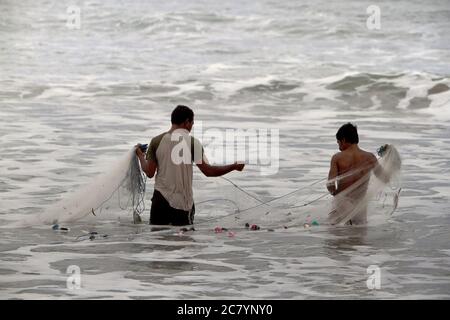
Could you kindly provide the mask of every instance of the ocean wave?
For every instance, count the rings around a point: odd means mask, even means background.
[[[374,99],[378,101],[376,108],[395,110],[394,109],[404,110],[429,109],[433,106],[433,102],[438,100],[445,104],[440,98],[448,95],[450,88],[450,77],[437,77],[433,75],[425,73],[374,74],[372,73],[353,73],[355,74],[345,75],[340,79],[324,85],[326,89],[340,92],[339,99],[354,107],[369,108],[375,106]]]

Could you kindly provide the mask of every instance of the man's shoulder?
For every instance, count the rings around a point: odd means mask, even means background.
[[[164,132],[160,134],[156,136],[154,136],[151,140],[151,141],[155,141],[160,140],[168,133],[166,132]]]
[[[362,150],[360,150],[361,158],[360,157],[362,163],[370,165],[374,165],[377,163],[377,159],[375,155],[372,153],[368,151]]]
[[[363,150],[361,150],[362,154],[367,158],[373,160],[373,159],[377,160],[376,159],[375,155],[371,152]]]
[[[164,132],[152,138],[150,142],[150,149],[154,150],[158,149],[159,146],[163,138],[167,133],[168,132]]]
[[[153,144],[159,144],[162,139],[167,133],[168,132],[164,132],[152,138],[150,143]]]
[[[203,146],[201,142],[196,138],[192,136],[190,136],[191,138],[191,147],[193,151],[194,149],[194,153],[201,151],[202,155],[203,153]]]
[[[336,153],[332,156],[332,160],[336,161],[343,157],[343,151],[342,153],[341,151]]]
[[[202,145],[202,144],[199,139],[198,139],[193,136],[191,136],[192,143]]]

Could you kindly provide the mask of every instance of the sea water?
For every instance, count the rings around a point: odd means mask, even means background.
[[[132,225],[132,214],[128,220],[77,221],[66,233],[45,225],[0,229],[0,299],[141,299],[295,299],[322,298],[450,299],[449,188],[450,122],[450,4],[447,0],[379,2],[379,27],[370,27],[370,1],[211,1],[22,1],[4,0],[0,2],[0,218],[2,226],[38,214],[76,188],[85,185],[138,142],[145,143],[169,127],[170,111],[179,103],[193,107],[196,123],[207,129],[279,129],[279,168],[275,174],[262,176],[259,164],[248,164],[243,172],[226,176],[252,194],[268,200],[327,177],[331,155],[338,151],[334,133],[348,120],[358,125],[362,148],[374,152],[381,144],[392,143],[398,148],[403,160],[400,201],[397,211],[385,220],[362,227],[301,226],[285,229],[250,231],[240,227],[231,234],[213,232],[218,222],[205,223],[192,232],[181,233],[176,228],[155,232],[147,225]],[[197,183],[194,196],[220,196],[222,190]],[[197,209],[196,222],[215,216],[214,205]],[[148,221],[153,181],[148,181],[144,221]],[[379,286],[370,286],[370,276],[380,275]],[[91,231],[107,237],[89,237]]]

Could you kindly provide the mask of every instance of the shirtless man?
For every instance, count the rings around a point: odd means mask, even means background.
[[[365,196],[367,189],[370,176],[368,173],[373,169],[376,176],[386,182],[390,179],[384,174],[382,169],[378,164],[377,158],[371,153],[360,149],[358,145],[359,141],[357,127],[350,123],[348,123],[340,127],[336,134],[336,137],[340,152],[334,155],[331,160],[330,169],[328,177],[327,189],[334,197],[358,182],[354,189],[349,192],[347,196],[349,202],[357,203]],[[363,203],[361,208],[357,214],[347,223],[349,224],[365,224],[367,221],[367,210]],[[335,178],[344,174],[337,182]],[[335,211],[340,209],[336,207]],[[348,172],[348,176],[344,175]]]

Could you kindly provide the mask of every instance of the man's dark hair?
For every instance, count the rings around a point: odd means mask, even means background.
[[[193,121],[194,115],[193,111],[188,107],[183,105],[179,105],[172,111],[171,118],[171,123],[174,124],[179,125],[183,123],[187,120],[191,122]]]
[[[342,125],[339,129],[336,134],[336,139],[340,141],[342,141],[344,138],[347,143],[354,144],[358,144],[359,142],[359,138],[357,130],[357,126],[356,126],[351,123],[347,123],[347,124]]]

